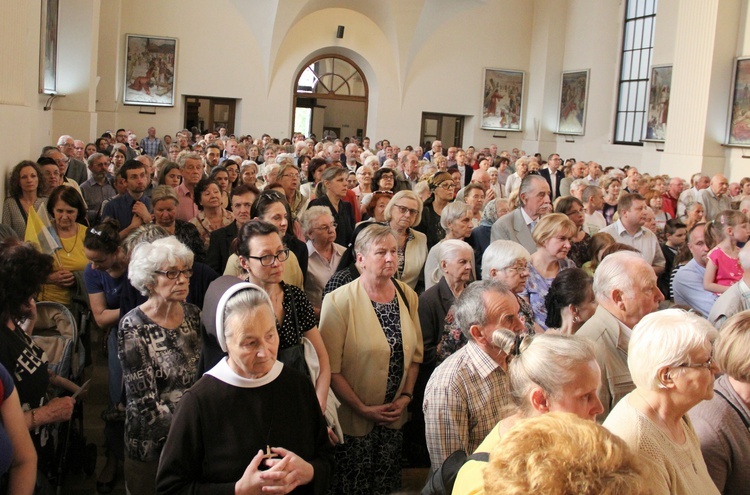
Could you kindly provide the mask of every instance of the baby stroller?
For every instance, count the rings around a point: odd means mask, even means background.
[[[56,374],[81,385],[85,358],[75,319],[70,311],[62,304],[51,302],[37,302],[37,319],[32,334],[32,338],[36,345],[43,349],[47,356],[49,369]],[[57,425],[57,432],[53,433],[56,464],[49,479],[57,488],[57,494],[61,493],[63,478],[66,473],[78,474],[82,471],[90,476],[94,473],[97,455],[97,446],[92,443],[87,444],[83,424],[83,403],[78,399],[70,421]],[[56,395],[63,395],[64,391],[58,390]]]

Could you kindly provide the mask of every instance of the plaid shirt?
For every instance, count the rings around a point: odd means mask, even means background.
[[[478,346],[472,339],[467,345],[452,355],[434,371],[427,385],[423,406],[425,418],[426,438],[433,470],[439,468],[447,457],[457,450],[463,450],[468,454],[473,453],[486,436],[499,421],[513,413],[508,374]]]
[[[156,157],[160,152],[162,157],[167,155],[161,140],[158,138],[143,137],[140,144],[144,154],[151,155],[149,156]]]

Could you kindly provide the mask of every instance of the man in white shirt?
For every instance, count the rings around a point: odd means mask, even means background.
[[[601,212],[604,202],[603,193],[601,187],[589,185],[584,189],[581,197],[584,207],[585,215],[585,219],[583,228],[585,232],[592,236],[607,226],[606,220]]]
[[[637,249],[645,261],[651,265],[657,276],[665,270],[666,261],[655,234],[649,230],[644,228],[646,203],[644,198],[638,194],[627,194],[618,200],[618,210],[619,220],[600,231],[611,235],[618,242],[624,243]]]

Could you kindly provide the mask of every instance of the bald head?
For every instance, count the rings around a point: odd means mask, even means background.
[[[728,185],[728,180],[723,174],[717,174],[711,178],[710,187],[713,193],[717,196],[721,196],[727,193]]]

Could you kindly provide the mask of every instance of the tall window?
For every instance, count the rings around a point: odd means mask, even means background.
[[[619,81],[619,90],[615,130],[615,144],[640,145],[646,122],[649,70],[653,46],[657,0],[627,0],[621,69]]]

